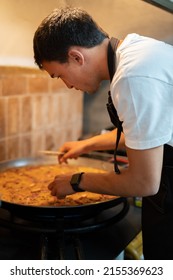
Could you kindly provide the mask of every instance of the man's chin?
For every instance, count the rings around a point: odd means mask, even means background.
[[[94,94],[98,91],[98,87],[97,89],[84,91],[87,93],[90,94]]]
[[[86,91],[84,92],[90,95],[95,94],[97,92],[95,91]]]

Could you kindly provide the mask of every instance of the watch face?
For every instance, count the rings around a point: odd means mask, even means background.
[[[71,183],[74,184],[79,184],[80,182],[80,172],[79,174],[75,174],[72,176]]]

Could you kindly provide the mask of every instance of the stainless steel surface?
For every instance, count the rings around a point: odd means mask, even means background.
[[[0,171],[2,171],[8,168],[17,167],[19,167],[31,165],[35,165],[44,164],[44,165],[49,164],[58,164],[58,162],[55,156],[51,156],[51,154],[49,157],[42,155],[44,156],[42,156],[35,158],[23,158],[16,160],[4,161],[0,163]],[[87,158],[83,157],[79,157],[78,159],[74,160],[75,159],[70,159],[68,164],[74,166],[78,166],[80,165],[87,166],[95,168],[97,168],[109,171],[113,170],[113,164],[111,163],[100,160]]]

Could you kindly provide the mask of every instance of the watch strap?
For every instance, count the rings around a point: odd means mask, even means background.
[[[86,190],[81,189],[79,186],[82,176],[84,173],[85,172],[80,172],[82,173],[77,173],[72,175],[70,182],[70,183],[72,187],[75,192],[82,192]]]

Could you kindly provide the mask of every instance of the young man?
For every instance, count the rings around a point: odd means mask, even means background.
[[[110,194],[127,197],[143,196],[142,217],[144,259],[173,259],[173,47],[162,42],[135,34],[130,34],[122,41],[110,39],[107,33],[102,30],[86,12],[79,8],[66,8],[53,11],[40,25],[35,33],[34,40],[34,53],[35,61],[40,69],[46,70],[52,78],[61,78],[68,88],[75,88],[92,94],[98,89],[102,80],[110,80],[109,113],[114,124],[118,129],[118,138],[122,129],[129,163],[129,167],[118,174],[117,166],[115,166],[117,173],[112,171],[105,174],[93,174],[89,173],[74,175],[65,175],[57,176],[49,186],[52,194],[61,197],[83,190],[94,192]],[[93,150],[114,149],[116,140],[116,130],[109,133],[80,141],[65,143],[59,150],[66,153],[59,158],[60,163],[67,162],[68,158],[75,158],[82,154]]]

